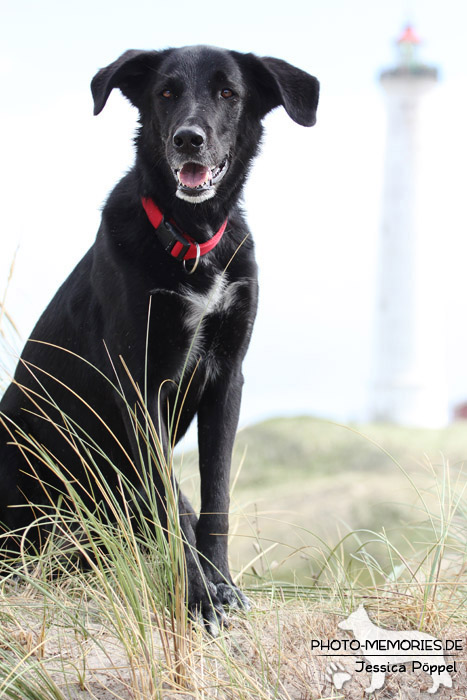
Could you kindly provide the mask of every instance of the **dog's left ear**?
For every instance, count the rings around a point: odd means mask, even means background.
[[[156,71],[162,52],[137,50],[128,50],[115,61],[106,67],[98,71],[91,83],[91,89],[94,100],[94,116],[102,111],[113,88],[117,87],[136,107],[140,108],[140,103],[145,85],[149,77]]]
[[[280,59],[269,57],[260,58],[252,54],[247,54],[242,57],[238,54],[239,61],[247,71],[248,81],[253,83],[254,93],[249,95],[257,102],[258,111],[262,117],[277,106],[282,105],[288,114],[294,121],[303,126],[313,126],[316,122],[316,114],[319,97],[319,81],[315,77],[296,67]]]

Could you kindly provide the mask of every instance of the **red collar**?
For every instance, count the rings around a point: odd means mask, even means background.
[[[193,238],[179,229],[173,221],[167,220],[152,199],[143,197],[141,201],[148,217],[155,230],[158,237],[166,251],[173,257],[181,261],[196,259],[212,250],[220,241],[227,225],[227,218],[214,236],[206,242],[198,244]]]

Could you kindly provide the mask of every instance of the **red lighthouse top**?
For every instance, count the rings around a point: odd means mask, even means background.
[[[409,44],[416,45],[421,43],[421,41],[411,25],[407,25],[399,39],[397,40],[397,44]]]
[[[388,80],[393,81],[393,79],[415,80],[420,81],[420,79],[428,80],[433,82],[438,80],[438,72],[437,68],[426,64],[419,58],[418,54],[423,43],[411,24],[407,23],[399,38],[394,42],[396,48],[397,62],[394,67],[382,71],[379,78],[384,82]]]

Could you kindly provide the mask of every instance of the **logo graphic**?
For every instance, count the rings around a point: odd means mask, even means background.
[[[325,673],[325,680],[336,688],[337,690],[341,690],[345,683],[349,681],[352,677],[344,668],[341,664],[330,663],[327,667]]]
[[[311,650],[321,656],[346,657],[345,666],[336,661],[329,661],[322,675],[322,681],[340,691],[348,683],[356,679],[361,672],[371,674],[371,683],[365,690],[368,695],[384,687],[386,673],[405,673],[411,671],[422,671],[431,677],[432,685],[427,692],[432,694],[436,693],[441,685],[451,689],[452,685],[451,673],[457,672],[457,658],[463,650],[464,639],[446,639],[442,641],[424,632],[391,630],[379,627],[371,621],[363,605],[360,605],[358,609],[338,624],[339,628],[354,635],[352,639],[335,638],[326,640],[311,639]],[[445,659],[446,651],[455,658],[448,664]],[[348,668],[352,661],[354,668]]]
[[[434,637],[425,633],[416,631],[399,631],[380,628],[371,621],[364,607],[361,606],[347,618],[338,624],[339,629],[351,632],[355,638],[350,645],[350,649],[357,649],[366,661],[357,661],[356,672],[366,671],[371,673],[371,685],[364,690],[368,695],[384,686],[386,672],[405,672],[409,670],[422,670],[431,675],[433,684],[427,691],[434,694],[441,684],[451,689],[452,683],[450,673],[456,670],[455,663],[447,664],[444,658],[442,642]],[[343,679],[342,667],[330,671],[328,666],[328,675],[336,688],[340,689],[349,678]],[[450,648],[459,649],[456,639]]]

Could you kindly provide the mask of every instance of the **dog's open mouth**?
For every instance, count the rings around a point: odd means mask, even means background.
[[[209,198],[215,194],[215,187],[224,176],[228,168],[228,159],[226,156],[223,161],[218,165],[211,168],[205,165],[193,162],[187,162],[181,168],[174,171],[178,182],[177,195],[184,199],[191,199],[198,201]]]

